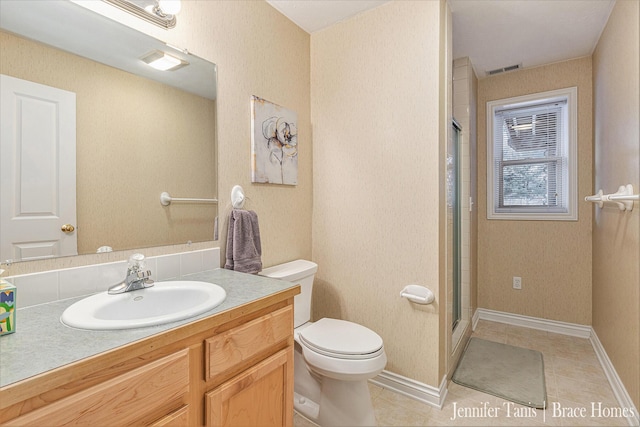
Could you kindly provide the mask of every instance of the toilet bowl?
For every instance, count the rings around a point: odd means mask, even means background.
[[[337,319],[325,318],[310,323],[311,292],[317,264],[303,259],[265,269],[259,274],[300,284],[302,292],[294,299],[294,338],[295,342],[294,365],[294,408],[301,414],[321,426],[344,425],[355,426],[376,424],[367,381],[377,375],[384,369],[387,360],[381,337],[373,331],[359,324]]]

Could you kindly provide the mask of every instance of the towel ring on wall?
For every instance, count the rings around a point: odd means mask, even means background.
[[[245,199],[245,197],[243,189],[240,185],[236,185],[232,188],[231,193],[231,202],[234,209],[242,209],[244,205]]]

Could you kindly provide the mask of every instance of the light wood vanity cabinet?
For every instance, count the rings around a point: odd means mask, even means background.
[[[291,288],[278,298],[270,297],[177,328],[8,386],[0,390],[0,425],[62,425],[113,426],[136,425],[167,426],[223,426],[228,425],[291,426],[293,422],[293,298],[298,288]]]

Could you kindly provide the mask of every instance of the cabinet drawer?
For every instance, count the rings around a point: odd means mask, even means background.
[[[293,306],[288,306],[269,314],[263,316],[248,323],[226,331],[205,340],[205,380],[208,380],[244,361],[266,350],[270,347],[289,338],[293,332]]]
[[[116,419],[118,425],[130,424],[141,421],[150,414],[156,413],[167,405],[178,400],[189,391],[189,350],[185,349],[126,373],[100,384],[67,397],[10,421],[9,425],[81,425],[104,426],[113,425]],[[176,406],[167,408],[167,413]]]

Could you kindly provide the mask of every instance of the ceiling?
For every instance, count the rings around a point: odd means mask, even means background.
[[[479,78],[485,77],[487,71],[518,64],[523,67],[531,67],[579,57],[591,54],[607,21],[615,0],[448,0],[453,15],[453,58],[470,57]],[[313,33],[388,2],[367,0],[266,0],[273,6],[308,33]]]
[[[312,33],[321,30],[341,21],[346,20],[364,11],[372,9],[390,1],[388,0],[265,0],[270,4],[308,33]]]

